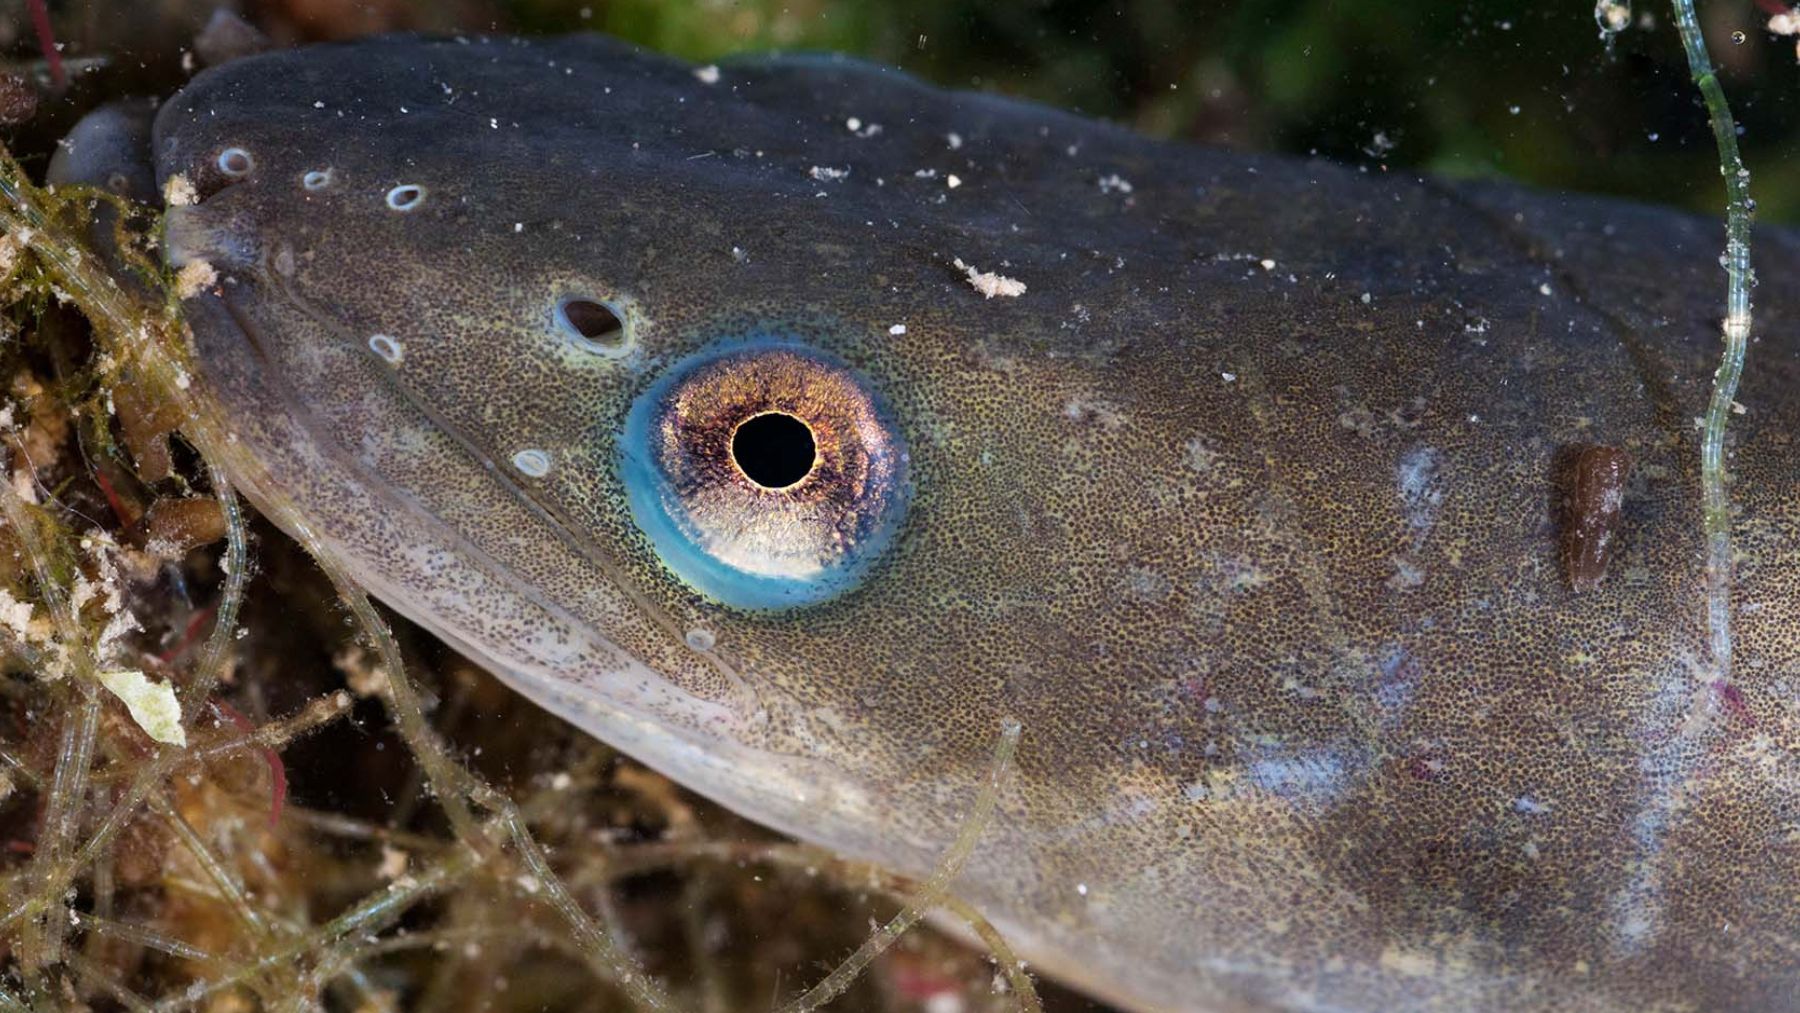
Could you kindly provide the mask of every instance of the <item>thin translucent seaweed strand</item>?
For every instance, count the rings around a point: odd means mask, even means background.
[[[77,866],[66,857],[80,828],[80,811],[86,798],[101,707],[92,660],[86,638],[52,568],[49,550],[30,510],[9,483],[0,492],[0,507],[31,563],[41,597],[54,622],[83,700],[63,731],[29,879],[33,895],[24,903],[34,917],[20,934],[20,959],[27,971],[56,962],[60,958],[67,913],[60,899]],[[34,918],[39,912],[45,916],[42,925]]]
[[[209,460],[208,467],[211,484],[226,523],[227,546],[224,558],[219,562],[226,576],[214,627],[198,662],[193,679],[182,694],[184,722],[191,728],[199,713],[224,673],[227,652],[234,636],[238,613],[243,601],[249,568],[246,526],[242,506],[222,467]]]
[[[227,963],[220,956],[180,939],[168,935],[150,927],[84,913],[77,926],[82,931],[154,950],[177,957],[216,966]]]
[[[1749,174],[1739,155],[1734,119],[1705,47],[1692,0],[1671,0],[1675,19],[1693,79],[1704,100],[1717,147],[1726,191],[1726,247],[1723,259],[1728,278],[1726,313],[1723,325],[1723,350],[1705,415],[1701,447],[1701,474],[1706,557],[1707,618],[1709,641],[1717,679],[1730,678],[1733,641],[1731,631],[1731,521],[1724,448],[1726,430],[1745,361],[1752,323],[1750,289],[1754,282],[1750,261],[1751,216],[1754,206],[1749,193]]]
[[[334,919],[303,937],[286,942],[235,973],[219,978],[195,983],[179,995],[160,1001],[155,1008],[163,1013],[193,1008],[207,998],[243,984],[260,974],[295,965],[304,955],[323,950],[352,933],[376,934],[424,900],[441,892],[474,870],[479,865],[478,856],[464,848],[379,893],[365,899]]]
[[[824,979],[781,1009],[783,1013],[808,1013],[835,999],[851,984],[864,968],[940,902],[963,868],[993,817],[1005,776],[1009,768],[1021,734],[1021,726],[1016,720],[1005,720],[994,750],[988,776],[958,834],[930,877],[897,915],[878,930]]]
[[[763,863],[810,872],[823,864],[837,867],[836,879],[844,883],[873,883],[882,891],[904,896],[913,885],[902,877],[872,865],[840,859],[806,845],[740,841],[713,841],[701,840],[638,844],[623,850],[597,870],[599,876],[585,876],[575,882],[576,887],[588,885],[597,878],[612,881],[697,860],[726,864]],[[1043,1007],[1029,975],[1003,936],[976,908],[948,893],[939,901],[942,907],[963,920],[986,945],[1015,994],[1019,1013],[1041,1013]]]
[[[150,793],[169,776],[204,759],[220,758],[250,749],[279,748],[294,738],[348,713],[351,704],[344,694],[335,694],[309,704],[292,718],[262,726],[254,733],[235,738],[204,751],[165,749],[140,770],[120,799],[85,840],[80,850],[69,864],[70,868],[80,868],[93,861],[138,811]],[[43,895],[35,894],[0,917],[0,930],[6,929],[19,920],[43,908]]]
[[[199,833],[165,798],[153,793],[147,800],[149,807],[173,832],[237,918],[263,941],[273,938],[269,927],[250,901],[241,885],[234,879],[221,860],[213,853]]]

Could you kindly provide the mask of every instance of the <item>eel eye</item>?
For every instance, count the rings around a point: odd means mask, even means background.
[[[748,609],[773,609],[819,602],[850,589],[890,538],[903,508],[907,454],[891,418],[864,381],[847,367],[813,349],[798,344],[761,342],[705,351],[678,363],[634,402],[626,420],[620,469],[635,521],[651,539],[664,563],[696,590],[727,605]]]

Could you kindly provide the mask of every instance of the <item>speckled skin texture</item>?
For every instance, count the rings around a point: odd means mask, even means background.
[[[603,40],[384,42],[280,52],[206,72],[161,111],[154,142],[159,176],[187,173],[205,199],[170,219],[171,257],[211,261],[222,281],[188,303],[206,393],[228,409],[260,466],[239,477],[263,505],[289,510],[384,597],[572,720],[749,816],[857,856],[922,874],[959,828],[1005,715],[1024,723],[1016,772],[959,892],[999,922],[1037,966],[1135,1009],[1800,1009],[1800,655],[1794,575],[1800,328],[1794,234],[1760,231],[1757,340],[1731,432],[1737,549],[1736,670],[1721,680],[1704,646],[1696,429],[1718,344],[1720,223],[1637,206],[1172,146],[1046,109],[931,89],[902,76],[823,58],[726,64],[711,76]],[[854,591],[783,615],[738,613],[696,595],[662,565],[625,507],[617,445],[627,408],[672,362],[758,328],[827,351],[884,398],[909,449],[910,506],[892,543]],[[1599,444],[1632,460],[1605,580],[1577,596],[1564,567],[1558,455]],[[552,307],[572,291],[625,306],[633,345],[617,358],[579,349],[552,325]],[[955,259],[1026,283],[1023,296],[983,299]],[[229,186],[212,165],[227,145],[252,153],[255,169]],[[397,184],[425,186],[426,200],[402,214],[383,201]],[[526,447],[551,456],[542,479],[509,464]],[[369,350],[375,332],[403,343],[398,366]],[[307,191],[303,173],[330,168],[330,185]]]

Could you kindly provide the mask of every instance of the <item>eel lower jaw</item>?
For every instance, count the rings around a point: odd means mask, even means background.
[[[231,437],[225,463],[233,481],[263,513],[315,555],[328,558],[373,595],[489,670],[545,709],[745,815],[802,837],[872,854],[869,828],[881,825],[880,804],[865,785],[834,774],[818,760],[768,751],[758,746],[757,715],[689,695],[669,679],[635,659],[580,689],[509,654],[505,646],[471,634],[445,617],[453,608],[371,564],[342,524],[314,514],[270,466],[271,461],[305,462],[310,473],[297,481],[359,490],[371,505],[364,515],[411,516],[405,542],[444,549],[444,558],[454,558],[510,586],[518,583],[505,566],[489,559],[340,446],[283,377],[256,316],[241,301],[262,276],[252,271],[240,283],[227,279],[218,292],[204,291],[186,302],[189,311],[209,318],[212,351],[233,361],[201,363],[200,389],[224,409]],[[214,383],[220,370],[258,374],[256,403],[242,402]],[[207,248],[189,241],[180,254],[191,259]]]

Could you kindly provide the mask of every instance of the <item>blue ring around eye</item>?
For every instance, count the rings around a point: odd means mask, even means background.
[[[853,375],[848,367],[811,346],[783,337],[759,335],[722,342],[677,362],[635,399],[627,414],[618,451],[619,475],[633,519],[651,542],[661,562],[698,593],[725,605],[749,611],[772,611],[817,604],[839,596],[855,588],[891,542],[907,504],[906,453],[890,412],[862,377],[855,377],[859,387],[874,405],[892,444],[886,449],[897,458],[890,487],[876,491],[881,500],[864,505],[876,514],[873,522],[842,559],[803,579],[749,572],[713,556],[696,541],[677,491],[652,454],[655,418],[672,390],[701,367],[728,357],[778,350],[798,353],[829,369]]]

